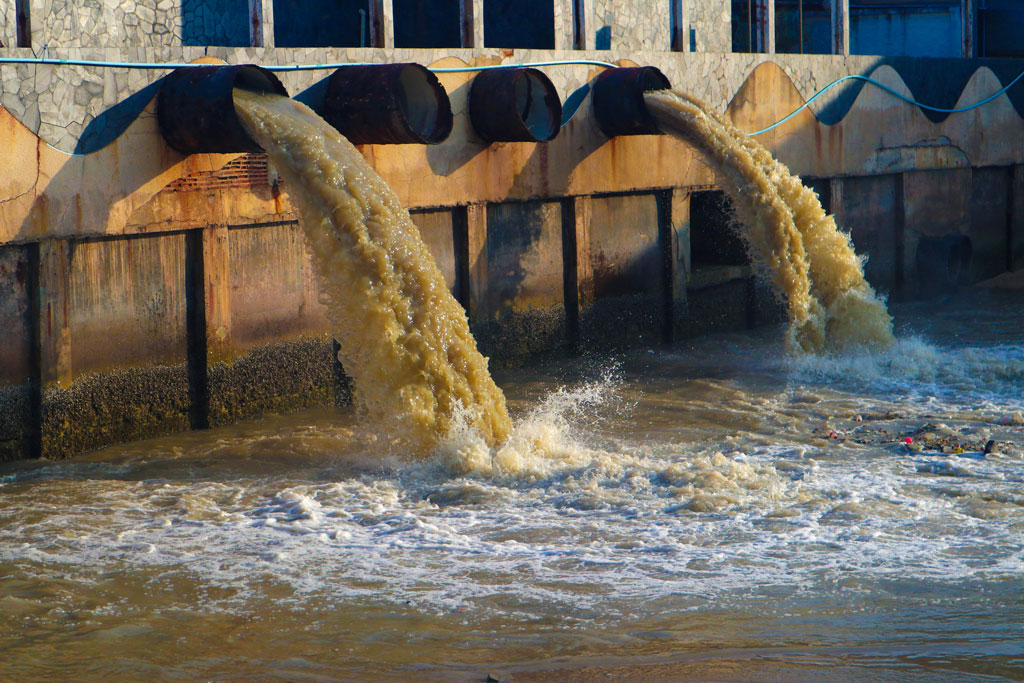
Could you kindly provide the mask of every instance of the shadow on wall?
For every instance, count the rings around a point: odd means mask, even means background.
[[[954,108],[968,82],[980,67],[988,67],[1005,86],[1024,70],[1024,59],[986,59],[879,57],[859,74],[868,77],[880,67],[886,65],[891,66],[904,81],[914,99],[924,104],[945,109]],[[828,104],[818,111],[817,117],[823,124],[834,125],[843,119],[864,87],[875,87],[863,81],[847,81],[837,86]],[[1020,81],[1006,93],[1017,112],[1024,118],[1024,81]],[[946,119],[948,114],[921,109],[930,121],[938,123]]]
[[[90,154],[103,148],[118,138],[139,116],[149,103],[159,92],[163,79],[161,78],[97,115],[84,129],[74,149],[74,154],[79,155]]]

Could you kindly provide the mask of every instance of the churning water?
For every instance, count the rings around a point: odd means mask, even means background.
[[[835,310],[874,309],[875,295],[850,276],[815,275],[817,255],[840,243],[813,210],[765,241],[802,248],[768,252],[803,297],[789,332],[771,328],[663,349],[520,368],[499,379],[509,403],[488,376],[459,310],[451,313],[406,216],[341,137],[276,121],[272,106],[249,120],[296,193],[304,184],[303,222],[329,291],[376,295],[333,304],[341,340],[376,325],[375,339],[342,352],[363,394],[361,409],[316,411],[114,447],[69,462],[5,464],[0,471],[0,679],[366,680],[374,679],[482,680],[488,673],[517,680],[751,680],[980,680],[1024,678],[1024,317],[1017,293],[969,292],[962,299],[896,308],[899,335],[838,354],[792,355],[787,348],[843,348]],[[754,149],[737,144],[789,205],[803,194]],[[382,418],[413,428],[398,442],[380,437]],[[722,121],[708,129],[721,141],[730,134]],[[891,329],[883,306],[878,329]],[[242,111],[266,107],[255,98]]]
[[[1024,678],[1024,315],[1016,297],[974,291],[965,300],[896,308],[902,339],[890,351],[833,357],[786,355],[780,329],[707,339],[673,349],[518,369],[501,380],[514,420],[512,445],[488,451],[479,438],[454,436],[425,460],[398,457],[378,441],[353,410],[313,412],[115,447],[73,461],[8,465],[2,471],[0,521],[0,679],[135,678],[324,680],[378,678],[480,680],[488,673],[515,679],[697,678],[730,679],[986,680]]]

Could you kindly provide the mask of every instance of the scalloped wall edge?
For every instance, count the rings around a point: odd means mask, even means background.
[[[216,172],[239,155],[195,155],[185,158],[168,148],[157,131],[151,98],[139,114],[111,144],[85,156],[71,156],[46,144],[4,108],[0,108],[0,145],[19,161],[0,181],[0,243],[31,241],[53,236],[104,235],[184,229],[204,224],[239,224],[291,217],[290,207],[277,195],[224,188],[206,194],[166,190],[175,180]],[[410,208],[710,185],[716,180],[692,149],[663,135],[606,140],[593,124],[586,101],[551,144],[517,143],[484,146],[470,134],[463,100],[472,74],[440,74],[457,114],[453,137],[431,149],[415,146],[368,146],[363,150]],[[758,139],[800,175],[822,177],[887,173],[933,168],[1024,164],[1024,122],[1007,94],[981,108],[934,122],[913,106],[875,88],[861,88],[839,121],[829,125],[808,109]],[[659,65],[676,86],[710,97],[711,105],[725,107],[717,92],[734,92],[727,112],[743,130],[757,130],[806,103],[790,73],[805,77],[802,89],[812,95],[816,77],[827,78],[827,70],[810,67],[866,66],[872,60],[754,55],[678,55],[655,53],[629,56],[632,62]],[[975,68],[957,97],[961,103],[983,98],[1003,85],[998,75],[985,65]],[[561,93],[596,76],[598,68],[579,66],[555,77]],[[911,91],[894,66],[883,64],[870,70],[872,76],[901,92]],[[938,150],[932,140],[946,140]],[[446,64],[465,61],[449,57]]]

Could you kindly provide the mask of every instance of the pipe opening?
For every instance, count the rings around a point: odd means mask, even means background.
[[[274,74],[256,65],[205,65],[177,69],[163,78],[158,97],[157,110],[158,125],[164,138],[171,147],[184,154],[262,152],[262,148],[251,138],[238,119],[234,106],[233,91],[236,87],[263,93],[275,93],[288,98],[288,92]]]
[[[254,65],[239,65],[233,87],[265,94],[277,93],[282,94],[283,87],[277,77],[271,72]]]
[[[446,139],[451,131],[453,123],[450,101],[445,90],[434,74],[421,65],[413,63],[357,65],[338,68],[329,78],[323,101],[312,106],[320,115],[354,144],[403,144],[407,143],[436,144]]]
[[[644,93],[672,88],[669,80],[658,68],[651,66],[623,67],[605,70],[595,79],[592,90],[592,104],[599,128],[609,137],[625,135],[661,134],[654,119],[647,110],[644,100]]]
[[[474,129],[485,141],[549,141],[557,135],[561,122],[562,106],[554,85],[543,72],[533,68],[510,67],[481,72],[474,78],[469,95],[469,112]]]

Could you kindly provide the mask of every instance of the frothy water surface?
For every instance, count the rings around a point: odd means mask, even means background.
[[[515,420],[508,444],[492,449],[469,430],[457,431],[426,460],[393,454],[348,411],[322,410],[110,448],[69,462],[8,464],[0,470],[0,645],[5,651],[0,677],[27,681],[69,676],[131,680],[141,676],[310,680],[422,677],[479,681],[487,672],[515,679],[618,678],[819,679],[824,675],[876,680],[1024,678],[1024,336],[1024,316],[1014,294],[972,293],[967,300],[896,308],[901,340],[891,351],[832,357],[788,357],[778,328],[703,340],[669,349],[529,367],[499,378]]]

